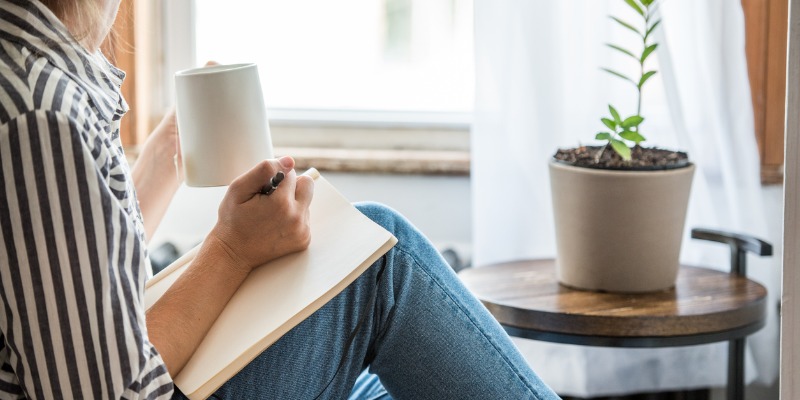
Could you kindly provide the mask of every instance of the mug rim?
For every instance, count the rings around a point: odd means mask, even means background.
[[[175,76],[186,76],[197,75],[214,74],[214,73],[230,71],[252,67],[256,66],[256,63],[237,63],[239,64],[234,64],[216,65],[204,67],[199,67],[182,70],[175,73]]]

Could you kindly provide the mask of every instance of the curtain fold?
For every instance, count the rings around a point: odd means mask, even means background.
[[[604,128],[598,119],[606,114],[609,102],[629,116],[635,113],[636,99],[632,86],[599,70],[603,66],[635,74],[637,66],[604,45],[611,42],[636,49],[633,34],[608,19],[610,14],[635,23],[636,15],[620,0],[578,0],[564,3],[545,0],[475,0],[476,103],[472,137],[473,237],[475,266],[518,259],[555,257],[555,247],[547,163],[557,148],[593,143],[594,134]],[[686,150],[698,167],[693,185],[681,258],[684,263],[728,269],[728,253],[724,247],[689,240],[688,229],[699,226],[732,230],[768,238],[759,177],[759,164],[744,47],[744,20],[739,0],[666,0],[659,9],[663,22],[656,35],[660,46],[651,64],[660,71],[644,88],[642,133],[648,138],[646,145]],[[517,344],[543,379],[563,395],[589,396],[726,385],[727,347],[723,344],[664,349],[622,349],[590,348],[519,340]],[[747,378],[769,383],[777,379],[777,318],[771,305],[768,326],[748,340]],[[750,258],[750,275],[768,286],[773,305],[779,293],[780,260],[762,260]]]

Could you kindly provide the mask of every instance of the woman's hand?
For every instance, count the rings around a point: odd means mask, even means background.
[[[207,245],[217,246],[229,256],[235,266],[247,272],[256,267],[284,255],[306,249],[310,243],[309,214],[309,207],[313,194],[313,179],[307,176],[297,176],[294,170],[294,160],[290,157],[284,157],[279,160],[264,161],[238,178],[230,185],[219,209],[219,220],[206,239]],[[276,190],[268,196],[260,193],[262,189],[278,171],[283,171],[287,176]]]
[[[180,156],[180,151],[176,115],[173,107],[164,117],[159,124],[147,139],[132,170],[132,175],[144,221],[147,237],[151,237],[162,219],[171,200],[183,179],[182,164],[178,158],[178,171],[176,175],[175,155]]]
[[[178,127],[175,107],[172,107],[165,115],[152,133],[148,141],[151,140],[158,142],[159,149],[162,151],[164,156],[170,158],[171,155],[173,167],[176,169],[176,178],[179,182],[183,182],[184,177],[183,172],[182,155],[180,145],[180,138],[178,132]]]

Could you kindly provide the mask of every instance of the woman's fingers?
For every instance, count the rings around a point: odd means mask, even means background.
[[[271,179],[276,175],[278,171],[282,171],[287,174],[291,171],[286,169],[276,160],[264,160],[248,171],[234,180],[229,187],[228,191],[233,197],[236,203],[243,203],[251,199],[255,195],[259,193],[267,185],[269,185]]]
[[[308,208],[311,202],[313,196],[314,188],[314,180],[310,176],[302,175],[297,177],[296,183],[295,194],[295,198],[298,203],[304,208]]]

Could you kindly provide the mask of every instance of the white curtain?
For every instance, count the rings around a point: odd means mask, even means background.
[[[555,257],[555,248],[547,163],[557,148],[593,143],[594,134],[604,128],[598,118],[605,115],[609,102],[629,116],[635,113],[636,99],[632,86],[599,70],[602,66],[636,74],[632,61],[606,47],[605,42],[635,46],[633,34],[607,18],[610,14],[636,23],[636,16],[622,0],[475,0],[476,100],[472,139],[473,235],[475,266],[519,259]],[[693,227],[721,228],[767,237],[759,177],[759,167],[744,47],[744,22],[740,0],[667,0],[660,6],[661,26],[655,39],[661,44],[652,65],[661,71],[644,87],[642,131],[651,146],[685,149],[698,167],[693,185],[682,255],[683,262],[728,270],[728,252],[724,246],[690,240],[688,230]],[[663,349],[624,349],[592,348],[519,340],[517,344],[542,378],[562,395],[591,396],[726,385],[727,344]],[[747,379],[770,383],[776,379],[778,360],[775,301],[769,302],[769,326],[750,338],[747,356]],[[767,285],[773,300],[778,299],[780,261],[750,258],[750,276]]]

